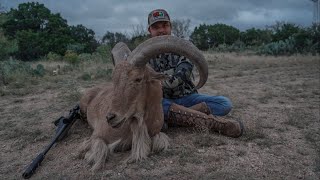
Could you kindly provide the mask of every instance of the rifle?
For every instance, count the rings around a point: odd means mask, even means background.
[[[57,126],[56,133],[54,137],[52,138],[51,142],[45,149],[45,150],[40,153],[31,163],[26,169],[24,173],[22,174],[23,178],[27,179],[31,177],[35,172],[35,170],[39,167],[41,162],[43,161],[45,156],[52,146],[58,141],[62,140],[66,135],[68,131],[71,127],[75,121],[75,120],[80,118],[80,108],[78,104],[74,107],[74,108],[70,110],[68,117],[61,116],[60,118],[54,121],[55,126]]]

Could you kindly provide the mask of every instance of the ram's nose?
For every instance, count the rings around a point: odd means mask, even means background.
[[[110,123],[110,121],[111,121],[117,116],[115,114],[111,113],[107,113],[106,118],[108,123]]]

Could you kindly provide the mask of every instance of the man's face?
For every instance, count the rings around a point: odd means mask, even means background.
[[[161,21],[157,22],[151,25],[148,29],[148,30],[151,35],[151,37],[166,35],[171,35],[171,23],[169,22],[164,21]]]

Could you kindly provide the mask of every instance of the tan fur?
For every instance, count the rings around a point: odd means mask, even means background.
[[[113,72],[112,85],[107,86],[101,85],[88,90],[80,100],[80,107],[82,116],[87,118],[88,123],[92,127],[93,131],[92,135],[89,140],[86,140],[80,149],[82,155],[92,167],[93,170],[102,168],[108,158],[114,150],[121,151],[131,149],[131,155],[128,161],[138,161],[147,157],[152,149],[166,149],[154,144],[166,144],[164,138],[158,138],[152,143],[151,138],[159,134],[163,124],[162,95],[161,81],[165,76],[156,72],[148,66],[142,67],[136,67],[125,61],[117,64]],[[106,117],[108,113],[116,114],[114,119],[107,121]],[[119,127],[111,127],[119,125]],[[151,148],[153,144],[155,148]]]
[[[147,157],[151,150],[151,139],[148,133],[148,130],[146,125],[143,121],[142,123],[137,122],[133,122],[131,125],[131,129],[133,134],[132,141],[132,152],[130,157],[129,158],[129,162],[136,161],[140,161]]]
[[[155,136],[152,137],[152,152],[158,152],[162,151],[167,150],[167,149],[169,146],[169,137],[165,134],[161,132],[160,133],[155,135]]]

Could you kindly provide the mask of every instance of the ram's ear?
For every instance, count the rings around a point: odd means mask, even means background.
[[[168,79],[169,77],[169,76],[162,73],[157,73],[157,72],[153,74],[152,73],[151,79],[156,80],[154,79],[162,81]]]
[[[146,65],[147,71],[149,71],[149,74],[150,80],[159,80],[161,81],[166,79],[170,77],[169,76],[162,73],[157,72],[154,70],[148,65]]]
[[[114,47],[111,52],[112,54],[112,61],[114,65],[115,65],[122,61],[126,61],[128,56],[131,54],[131,51],[125,43],[121,42],[120,42],[118,43],[117,43]]]

